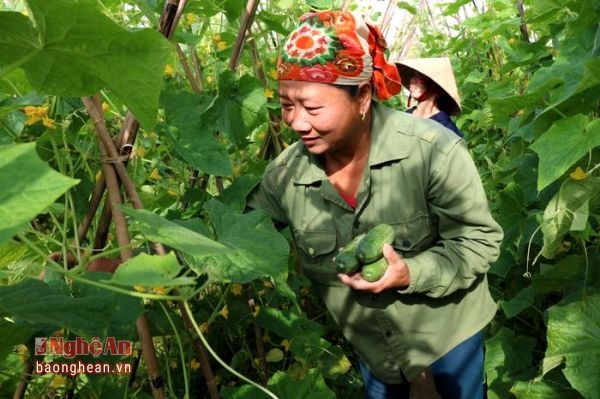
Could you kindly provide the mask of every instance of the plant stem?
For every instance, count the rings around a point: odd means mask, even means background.
[[[264,387],[242,375],[232,368],[217,355],[210,346],[206,340],[195,320],[192,316],[190,320],[196,332],[206,348],[213,357],[219,363],[228,371],[237,377],[246,382],[257,388],[266,394],[271,398],[276,399],[280,399],[270,391]],[[191,311],[189,307],[187,300],[182,303],[191,316]]]

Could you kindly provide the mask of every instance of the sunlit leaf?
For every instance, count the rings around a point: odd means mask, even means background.
[[[77,184],[78,180],[67,177],[53,170],[45,163],[40,160],[35,151],[35,142],[26,144],[15,144],[0,146],[0,184],[3,188],[0,193],[0,242],[6,241],[25,227],[37,214],[42,212],[60,196],[71,187]]]
[[[600,294],[587,297],[581,301],[560,305],[556,305],[548,309],[548,328],[547,337],[548,345],[544,362],[544,374],[550,370],[545,364],[557,364],[557,359],[564,361],[565,367],[562,371],[570,383],[586,398],[593,398],[598,396],[598,381],[600,381],[600,336]]]
[[[13,68],[23,68],[31,85],[40,93],[67,96],[78,96],[91,95],[107,87],[124,102],[145,127],[150,127],[154,125],[162,79],[162,73],[170,51],[169,43],[155,30],[147,29],[128,31],[118,25],[98,10],[94,2],[81,0],[28,0],[32,19],[16,12],[0,12],[0,76]]]
[[[538,190],[540,191],[562,175],[580,159],[593,148],[600,146],[600,122],[597,120],[590,123],[589,118],[583,115],[577,115],[572,117],[559,120],[554,123],[549,131],[544,134],[529,147],[537,153],[540,159],[538,175]]]
[[[200,272],[207,272],[210,278],[216,281],[246,283],[260,277],[271,276],[278,276],[287,266],[287,258],[289,254],[289,247],[284,237],[276,231],[266,213],[257,210],[246,214],[239,214],[217,200],[211,200],[205,206],[213,224],[218,242],[224,244],[231,250],[223,255],[213,255],[202,258],[202,262],[190,265]]]
[[[174,253],[172,252],[164,256],[150,255],[143,253],[136,256],[123,263],[117,268],[109,282],[118,285],[132,286],[137,285],[148,287],[173,287],[173,286],[194,284],[195,279],[186,277],[176,277],[181,271],[181,267]]]

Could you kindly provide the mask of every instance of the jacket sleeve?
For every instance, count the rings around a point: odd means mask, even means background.
[[[458,290],[468,288],[484,274],[498,257],[503,234],[501,227],[492,217],[479,175],[463,140],[457,140],[447,151],[434,151],[430,163],[430,168],[427,200],[430,214],[437,221],[439,240],[430,248],[412,258],[404,259],[409,269],[411,280],[410,285],[399,293],[422,293],[431,297],[440,297],[449,295]]]

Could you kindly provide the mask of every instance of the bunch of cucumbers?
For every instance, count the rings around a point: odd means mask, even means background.
[[[383,248],[384,244],[391,244],[394,239],[394,230],[389,224],[378,224],[366,233],[355,237],[350,243],[340,250],[334,259],[337,271],[341,273],[351,274],[356,272],[361,268],[361,274],[364,279],[370,282],[378,281],[383,275],[387,268],[387,263],[383,255]]]

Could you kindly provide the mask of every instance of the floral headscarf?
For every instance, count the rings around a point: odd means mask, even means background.
[[[338,84],[343,85],[356,85],[365,81],[371,81],[378,98],[384,100],[400,92],[401,88],[400,76],[395,65],[387,63],[384,53],[386,46],[385,40],[377,27],[366,22],[360,17],[350,12],[342,11],[327,11],[303,14],[298,25],[291,33],[284,44],[278,63],[278,80],[291,80]]]

